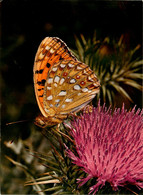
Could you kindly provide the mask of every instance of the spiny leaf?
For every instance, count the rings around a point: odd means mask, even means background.
[[[58,183],[60,183],[60,181],[56,179],[52,179],[54,180],[48,180],[42,181],[36,182],[38,181],[30,183],[26,183],[25,186],[32,185],[45,184],[55,183],[53,184]]]
[[[128,78],[137,79],[143,79],[143,74],[139,73],[127,73],[128,77]]]
[[[24,165],[20,163],[15,161],[11,158],[7,156],[4,156],[15,165],[23,169],[27,175],[31,178],[33,182],[36,182],[35,178],[33,177],[28,168],[29,167],[27,167]],[[38,192],[39,195],[44,195],[44,192],[43,194],[42,190],[38,184],[35,184],[35,188],[36,192]]]
[[[78,49],[79,58],[83,61],[84,61],[84,50],[78,38],[75,36],[76,44],[76,45]]]
[[[52,187],[44,190],[46,192],[51,191],[55,191],[60,189],[64,189],[63,188],[62,186],[54,186],[56,187]],[[54,194],[55,194],[55,193],[54,192]]]

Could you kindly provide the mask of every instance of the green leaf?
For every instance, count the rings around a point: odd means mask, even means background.
[[[139,84],[132,80],[128,80],[124,81],[124,83],[137,89],[142,91],[143,90],[143,86],[139,85]]]

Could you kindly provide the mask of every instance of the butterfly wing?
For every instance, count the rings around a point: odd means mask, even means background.
[[[56,113],[57,117],[60,115],[66,115],[72,112],[76,112],[81,109],[92,100],[99,91],[100,84],[96,76],[93,72],[87,65],[76,60],[63,60],[56,63],[55,63],[53,67],[49,70],[47,80],[45,84],[44,97],[44,106],[48,113],[50,111],[46,108],[53,108],[54,112]]]
[[[63,60],[72,60],[77,61],[77,60],[71,53],[65,43],[58,38],[54,37],[46,37],[41,43],[36,54],[34,65],[34,70],[33,68],[34,74],[34,85],[36,97],[40,110],[43,115],[43,116],[47,117],[47,110],[50,109],[50,106],[46,104],[46,108],[44,105],[44,93],[45,85],[48,75],[49,70],[57,63]]]

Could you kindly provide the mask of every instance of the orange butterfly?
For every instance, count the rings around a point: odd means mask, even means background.
[[[46,37],[41,43],[39,47],[35,58],[34,69],[34,83],[36,98],[42,115],[38,116],[35,120],[35,124],[43,128],[47,126],[55,125],[60,123],[67,118],[68,114],[76,112],[80,110],[92,100],[99,91],[100,84],[96,76],[93,72],[89,67],[89,66],[79,61],[70,51],[67,46],[63,41],[56,37]]]

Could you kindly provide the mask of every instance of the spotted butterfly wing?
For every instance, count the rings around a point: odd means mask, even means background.
[[[92,100],[99,91],[100,84],[96,76],[90,68],[85,64],[77,60],[75,56],[72,55],[65,43],[58,38],[54,37],[46,37],[41,43],[39,47],[35,58],[34,69],[34,82],[36,98],[42,115],[36,118],[35,122],[38,126],[43,127],[50,125],[54,125],[62,122],[68,115],[70,113],[76,112],[80,110],[87,104]]]

